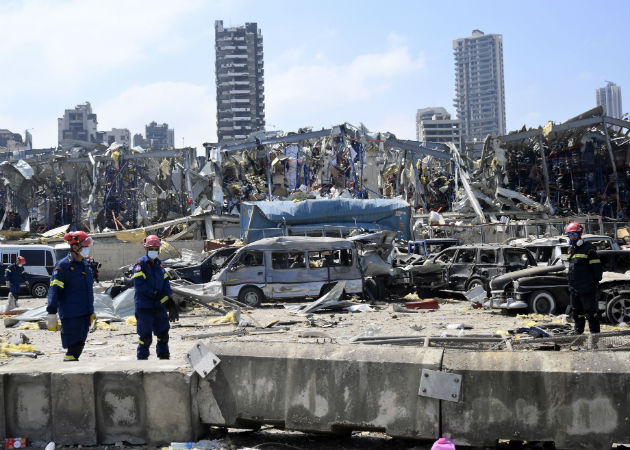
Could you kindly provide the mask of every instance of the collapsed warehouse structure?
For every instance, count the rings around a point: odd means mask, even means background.
[[[604,116],[599,107],[561,124],[554,124],[486,139],[480,161],[473,161],[453,145],[426,143],[398,139],[390,133],[370,133],[366,128],[345,124],[318,131],[300,129],[297,133],[258,133],[245,141],[205,145],[207,158],[197,158],[193,148],[153,151],[129,149],[115,144],[106,149],[77,147],[42,154],[32,151],[26,159],[5,161],[0,166],[5,185],[0,188],[0,228],[40,232],[62,225],[93,231],[119,230],[150,225],[203,212],[227,215],[240,214],[243,202],[337,198],[396,198],[408,202],[416,213],[427,214],[431,211],[452,212],[472,223],[487,223],[489,215],[527,213],[534,217],[588,214],[613,218],[630,217],[630,122]]]

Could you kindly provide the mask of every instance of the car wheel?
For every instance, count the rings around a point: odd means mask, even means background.
[[[630,322],[630,297],[624,295],[620,295],[613,298],[607,303],[606,310],[606,315],[609,322],[616,324],[623,322]]]
[[[466,290],[468,291],[477,287],[480,286],[486,289],[483,280],[476,278],[471,280],[470,280],[467,285]]]
[[[540,314],[546,315],[554,313],[556,308],[556,302],[554,296],[549,292],[544,290],[540,290],[534,292],[530,295],[528,303],[530,312]]]
[[[48,293],[49,286],[47,284],[43,283],[35,283],[31,288],[31,295],[34,297],[42,298],[47,297]]]
[[[244,303],[249,306],[256,307],[260,305],[264,299],[264,295],[262,291],[258,288],[254,286],[248,286],[241,289],[238,298],[240,302]]]

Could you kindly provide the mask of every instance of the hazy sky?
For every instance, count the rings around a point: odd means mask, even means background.
[[[151,121],[165,122],[175,130],[176,146],[216,141],[216,114],[214,60],[214,20],[221,19],[227,27],[256,21],[263,35],[267,129],[295,130],[306,125],[317,129],[345,122],[365,124],[371,131],[392,131],[400,138],[415,139],[415,113],[418,108],[443,105],[453,116],[454,80],[453,39],[470,36],[473,29],[503,36],[507,130],[543,124],[550,120],[560,122],[595,106],[595,90],[609,80],[621,86],[623,112],[630,110],[630,0],[479,1],[381,1],[364,0],[293,2],[287,1],[149,0],[60,0],[22,1],[0,0],[0,127],[22,134],[30,128],[36,149],[57,145],[57,120],[66,109],[89,100],[98,118],[98,129],[127,128],[133,133],[144,133],[144,126]]]

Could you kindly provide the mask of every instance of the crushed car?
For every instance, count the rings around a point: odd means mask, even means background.
[[[562,254],[567,254],[570,244],[567,236],[557,236],[553,237],[547,237],[532,239],[515,239],[508,242],[511,245],[526,248],[534,254],[538,265],[545,266]],[[591,243],[598,250],[620,250],[619,246],[615,240],[609,236],[589,234],[584,234],[581,240]]]
[[[533,313],[544,314],[558,314],[565,313],[570,304],[566,255],[561,255],[551,265],[534,267],[523,270],[502,275],[495,278],[490,282],[490,298],[487,303],[488,307],[515,310],[522,310],[526,309]],[[630,252],[621,250],[598,251],[604,272],[603,277],[599,284],[598,299],[599,310],[603,312],[610,322],[617,323],[630,320]]]
[[[428,266],[435,265],[441,266],[444,279],[444,290],[460,292],[468,291],[478,286],[482,286],[488,292],[491,279],[499,275],[537,265],[534,255],[527,249],[505,245],[477,244],[479,245],[467,245],[451,247],[428,259],[424,265]]]

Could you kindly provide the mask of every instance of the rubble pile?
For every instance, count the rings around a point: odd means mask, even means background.
[[[630,216],[630,151],[629,122],[604,116],[601,106],[563,123],[486,138],[480,160],[473,161],[454,145],[400,140],[390,133],[372,133],[363,126],[356,127],[347,123],[323,130],[300,129],[296,132],[258,132],[243,141],[205,145],[206,158],[196,157],[193,148],[149,151],[112,144],[108,149],[76,147],[38,154],[35,150],[26,159],[4,161],[0,166],[4,182],[0,189],[0,229],[19,229],[39,232],[68,224],[91,231],[120,230],[153,224],[190,215],[201,211],[219,214],[240,214],[242,202],[343,198],[394,198],[406,201],[419,213],[450,212],[472,216],[472,222],[486,223],[488,214],[530,213],[537,216],[587,214],[617,218]]]

